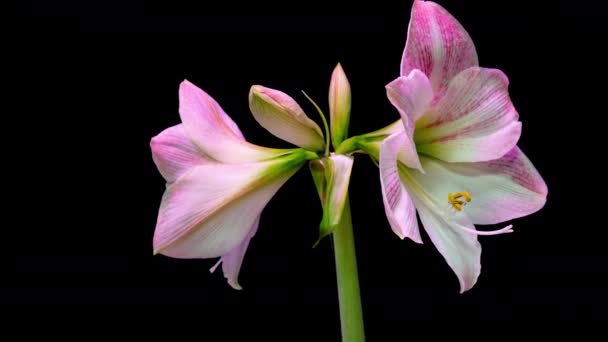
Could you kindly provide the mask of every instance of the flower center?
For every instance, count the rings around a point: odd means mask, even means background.
[[[471,196],[466,191],[464,192],[459,192],[455,194],[449,193],[448,194],[448,201],[452,206],[452,207],[458,211],[461,211],[463,206],[467,204],[467,203],[471,201]]]
[[[433,196],[428,193],[410,174],[406,166],[402,163],[398,163],[400,174],[403,178],[402,179],[407,182],[409,186],[415,189],[415,193],[428,205],[431,212],[435,212],[446,223],[451,226],[476,235],[495,235],[513,232],[512,225],[509,225],[501,229],[490,231],[479,231],[473,228],[472,229],[459,223],[455,220],[449,219],[449,214],[439,207]],[[448,203],[460,211],[464,205],[472,200],[471,196],[466,192],[461,192],[454,194],[448,193]]]

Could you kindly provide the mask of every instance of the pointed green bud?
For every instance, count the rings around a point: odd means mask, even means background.
[[[335,149],[347,138],[349,125],[351,106],[351,91],[349,82],[340,64],[338,64],[335,68],[332,74],[329,91],[330,122],[332,143]]]
[[[317,124],[306,116],[303,110],[293,98],[283,92],[258,85],[251,86],[249,97],[249,103],[250,109],[254,117],[259,124],[271,133],[279,138],[311,151],[319,152],[325,150],[325,143],[323,133]]]

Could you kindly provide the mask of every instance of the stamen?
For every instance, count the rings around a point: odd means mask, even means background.
[[[209,269],[210,273],[214,273],[215,271],[222,262],[222,258],[220,258],[212,268]]]
[[[474,234],[479,235],[497,235],[507,233],[511,233],[513,232],[512,225],[509,225],[501,229],[496,230],[492,231],[480,231],[473,229],[467,227],[459,224],[455,224],[455,226],[461,229]]]
[[[472,200],[471,196],[466,191],[464,192],[460,192],[455,194],[449,193],[448,194],[448,203],[453,206],[452,207],[458,211],[462,211],[462,206],[466,205],[466,204]],[[464,201],[459,198],[463,198],[464,196]]]

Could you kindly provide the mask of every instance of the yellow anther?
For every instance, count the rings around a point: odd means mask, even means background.
[[[469,192],[460,192],[455,194],[449,193],[448,194],[448,201],[457,211],[461,211],[462,210],[462,206],[466,205],[466,203],[471,201],[471,196],[467,193]],[[464,197],[464,200],[459,199]]]
[[[471,196],[467,193],[469,192],[464,191],[466,192],[460,192],[459,195],[461,195],[465,198],[467,202],[470,202],[471,200]]]

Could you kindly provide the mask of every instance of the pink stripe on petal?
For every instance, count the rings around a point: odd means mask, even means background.
[[[404,124],[411,122],[416,122],[429,108],[433,99],[433,91],[430,83],[427,77],[420,70],[416,69],[410,72],[407,76],[402,76],[393,81],[386,86],[387,94],[389,100],[396,108],[404,120]],[[412,134],[414,127],[410,124],[406,126],[410,135]]]
[[[546,184],[540,174],[533,165],[524,153],[516,146],[501,158],[484,163],[485,166],[490,170],[507,175],[516,183],[541,195],[546,196],[548,193],[548,189]]]
[[[472,162],[489,160],[499,158],[513,147],[518,141],[521,129],[517,113],[508,94],[508,79],[500,70],[472,67],[460,73],[450,81],[448,88],[445,94],[417,124],[417,128],[414,138],[420,152],[451,162]]]
[[[401,64],[401,75],[408,75],[413,69],[418,69],[425,73],[429,78],[436,96],[444,91],[450,79],[463,70],[469,67],[478,65],[477,55],[474,44],[470,36],[457,20],[441,6],[433,2],[427,1],[414,1],[412,9],[407,38]]]
[[[399,150],[408,138],[404,132],[392,135],[381,144],[380,151],[379,163],[381,187],[385,211],[388,220],[393,231],[402,239],[407,237],[418,243],[422,243],[418,227],[415,207],[408,193],[399,176],[399,169],[397,157]]]
[[[518,147],[514,147],[501,158],[487,162],[469,163],[449,163],[433,158],[421,157],[421,162],[426,172],[425,176],[411,173],[416,180],[430,195],[438,203],[444,203],[448,208],[447,193],[466,191],[471,197],[471,201],[462,210],[474,224],[496,224],[517,218],[529,215],[541,209],[546,202],[547,192],[547,187],[541,176],[530,161]]]
[[[521,135],[521,122],[513,122],[508,125],[490,134],[478,137],[471,137],[464,134],[460,135],[458,134],[442,138],[430,144],[418,144],[417,147],[418,152],[448,162],[479,162],[491,160],[499,158],[509,151],[515,146]]]

